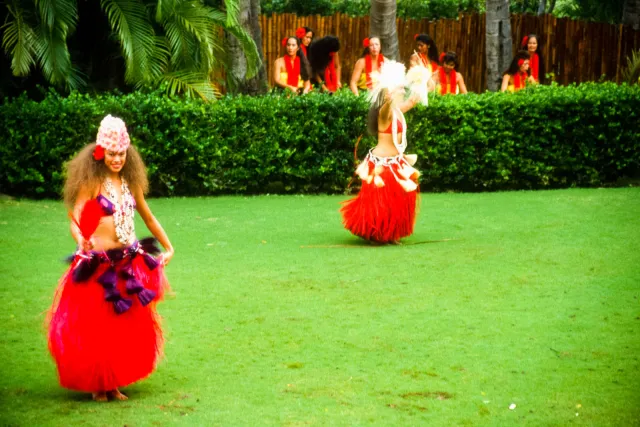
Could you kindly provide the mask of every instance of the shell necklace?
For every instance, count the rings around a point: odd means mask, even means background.
[[[104,185],[109,197],[114,204],[114,211],[113,215],[116,235],[119,241],[125,245],[129,244],[133,239],[135,232],[134,218],[135,204],[133,197],[127,184],[124,178],[121,178],[121,201],[117,203],[118,197],[111,179],[107,177],[105,180]]]

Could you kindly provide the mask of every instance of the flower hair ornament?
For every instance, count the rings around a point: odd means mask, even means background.
[[[126,151],[130,144],[130,139],[124,121],[119,118],[107,115],[101,122],[96,139],[96,146],[93,153],[94,160],[100,160],[104,159],[105,151],[122,152]]]
[[[281,41],[281,43],[282,47],[286,47],[289,37],[284,37]]]
[[[524,47],[528,44],[529,37],[528,36],[524,36],[521,43],[521,46]]]
[[[525,60],[524,59],[520,59],[519,61],[518,59],[518,66],[520,67],[524,64]]]
[[[439,60],[440,63],[443,63],[444,59],[446,55],[446,52],[442,52],[440,55]]]
[[[307,32],[304,27],[300,27],[296,29],[296,37],[299,39],[303,39],[305,36]]]
[[[369,38],[365,38],[363,41],[363,46],[364,48],[368,48],[370,45],[370,40]]]
[[[417,39],[419,36],[420,35],[416,33],[413,38],[415,39],[413,40],[417,40]]]

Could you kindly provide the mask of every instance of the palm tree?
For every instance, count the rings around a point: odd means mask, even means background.
[[[509,0],[486,0],[486,51],[487,73],[487,81],[488,89],[494,91],[499,90],[502,72],[507,69],[512,59],[512,43],[510,21]]]
[[[213,80],[214,72],[227,68],[227,57],[224,52],[223,29],[235,37],[246,55],[248,75],[255,74],[260,63],[255,43],[238,22],[238,0],[223,0],[225,12],[198,0],[100,0],[100,8],[107,17],[111,33],[118,41],[125,66],[125,82],[136,87],[164,85],[170,94],[182,93],[211,100],[220,92]],[[12,59],[11,68],[15,76],[27,76],[33,67],[38,65],[47,81],[55,86],[76,89],[84,84],[82,73],[73,65],[67,42],[77,27],[79,17],[77,0],[38,0],[31,2],[8,0],[5,23],[1,28],[3,32],[3,47]]]
[[[379,37],[381,42],[384,55],[394,60],[399,60],[399,53],[397,33],[396,22],[396,18],[397,4],[396,0],[371,0],[370,19],[370,35]]]
[[[238,0],[240,10],[239,17],[240,25],[249,33],[256,44],[259,57],[262,62],[256,75],[252,77],[247,75],[247,59],[242,46],[238,40],[227,32],[226,38],[226,49],[228,53],[229,61],[229,66],[227,82],[231,92],[253,95],[262,94],[266,93],[268,88],[267,77],[264,61],[264,57],[262,49],[262,32],[259,24],[260,12],[260,0]]]

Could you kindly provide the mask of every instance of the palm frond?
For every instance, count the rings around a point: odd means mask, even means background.
[[[154,80],[164,68],[165,61],[163,53],[158,50],[158,43],[145,4],[139,0],[101,0],[101,7],[106,13],[112,29],[116,34],[121,44],[126,65],[125,76],[125,81],[131,83],[148,82]]]
[[[71,79],[72,72],[72,67],[70,55],[66,41],[67,33],[61,27],[54,26],[53,31],[41,24],[36,30],[39,36],[36,40],[36,53],[44,76],[52,85],[63,86],[73,89],[75,79]]]
[[[230,27],[226,29],[231,35],[237,39],[245,55],[247,63],[247,73],[246,78],[249,79],[254,77],[257,73],[262,63],[256,44],[248,32],[243,27]]]
[[[186,70],[182,70],[165,74],[157,79],[157,83],[166,85],[168,95],[173,95],[180,93],[184,94],[189,97],[199,97],[205,100],[214,100],[222,94],[213,82],[209,79],[207,74]]]
[[[171,14],[163,13],[166,18],[163,22],[172,51],[172,65],[177,66],[185,66],[189,68],[197,67],[203,69],[209,69],[212,64],[215,45],[214,28],[208,14],[213,10],[198,1],[181,1],[172,3]]]
[[[77,2],[73,0],[34,0],[41,20],[41,24],[45,26],[49,31],[53,31],[55,27],[59,27],[64,32],[68,34],[74,31],[76,26],[78,17]]]
[[[239,0],[222,0],[225,6],[226,14],[226,27],[234,27],[239,26],[240,4]]]
[[[624,81],[630,84],[640,84],[640,50],[636,51],[633,51],[631,56],[627,58],[627,67],[623,70],[622,75]]]
[[[28,23],[25,16],[25,11],[17,4],[7,5],[8,14],[6,23],[0,28],[3,32],[3,38],[2,45],[6,53],[10,55],[12,59],[11,66],[13,74],[17,76],[27,76],[31,68],[35,63],[36,47],[36,34],[34,30]]]

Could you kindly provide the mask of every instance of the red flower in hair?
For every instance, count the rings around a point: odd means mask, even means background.
[[[93,156],[96,161],[103,160],[105,156],[105,151],[103,147],[98,145],[97,144],[93,152]]]
[[[518,62],[518,66],[520,67],[524,64],[525,60],[524,59],[520,59]]]
[[[286,47],[288,41],[288,37],[284,37],[281,42],[282,46],[282,47]]]
[[[302,39],[306,35],[306,31],[304,27],[298,27],[296,31],[296,36],[298,39]]]
[[[370,40],[369,38],[365,38],[363,41],[363,46],[364,48],[368,48],[370,45]]]
[[[524,36],[522,40],[521,46],[523,47],[527,45],[528,43],[529,36],[528,38],[528,36]]]
[[[440,55],[439,59],[441,63],[443,62],[446,55],[445,51],[444,53],[443,51]]]
[[[419,34],[415,34],[414,36],[414,40],[416,40],[419,36]]]

